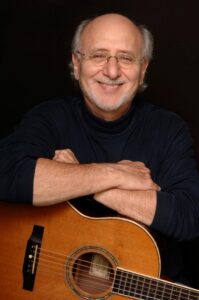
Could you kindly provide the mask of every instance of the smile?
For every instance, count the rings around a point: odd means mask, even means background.
[[[112,84],[114,83],[110,84],[104,83],[99,82],[100,87],[105,91],[108,92],[115,92],[123,85],[121,84]]]
[[[100,87],[106,90],[107,91],[115,91],[121,87],[124,83],[125,82],[117,81],[99,81],[98,79],[97,83],[101,86]]]
[[[103,85],[110,86],[119,86],[125,83],[125,82],[120,80],[114,81],[107,81],[97,80],[98,83]]]

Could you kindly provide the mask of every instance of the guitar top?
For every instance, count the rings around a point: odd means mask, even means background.
[[[65,203],[49,207],[34,207],[22,204],[11,204],[0,202],[0,226],[1,234],[0,257],[0,299],[19,300],[37,299],[54,300],[101,299],[113,298],[119,300],[128,298],[133,299],[199,299],[199,291],[179,285],[169,283],[160,279],[160,257],[158,248],[153,238],[145,228],[133,221],[120,217],[110,217],[96,218],[88,217],[80,213],[70,205]]]

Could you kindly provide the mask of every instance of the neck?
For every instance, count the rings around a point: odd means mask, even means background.
[[[129,102],[117,109],[109,110],[102,109],[98,107],[89,101],[87,100],[85,100],[85,103],[87,107],[92,114],[98,118],[108,122],[115,121],[119,119],[128,112],[131,106],[131,101],[129,104]]]
[[[156,300],[161,299],[174,300],[172,299],[185,300],[197,300],[199,296],[199,291],[189,287],[182,285],[169,282],[164,280],[158,279],[151,277],[137,274],[121,268],[117,268],[115,279],[113,287],[113,293],[121,295],[127,296],[134,299],[134,297],[137,299],[154,299]]]

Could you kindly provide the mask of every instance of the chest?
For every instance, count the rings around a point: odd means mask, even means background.
[[[117,162],[123,160],[141,161],[145,163],[151,170],[155,172],[158,167],[160,159],[161,149],[161,143],[159,133],[150,129],[151,128],[136,127],[126,131],[119,134],[110,134],[102,135],[97,132],[93,133],[87,131],[80,127],[76,127],[72,132],[68,131],[64,135],[61,140],[61,149],[67,148],[71,149],[81,163],[88,163],[95,162],[99,163],[106,162]]]

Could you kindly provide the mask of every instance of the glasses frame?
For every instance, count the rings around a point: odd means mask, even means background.
[[[94,63],[98,66],[103,66],[109,62],[110,58],[115,58],[117,62],[121,67],[128,68],[134,65],[142,63],[144,61],[144,57],[140,59],[134,59],[132,62],[128,63],[125,64],[124,62],[122,63],[119,58],[117,54],[115,55],[110,55],[107,53],[106,59],[105,61],[100,63],[96,62],[92,62]],[[78,56],[78,54],[85,58],[85,59],[93,61],[92,60],[92,54],[90,53],[84,53],[78,50],[74,52],[77,54]]]

